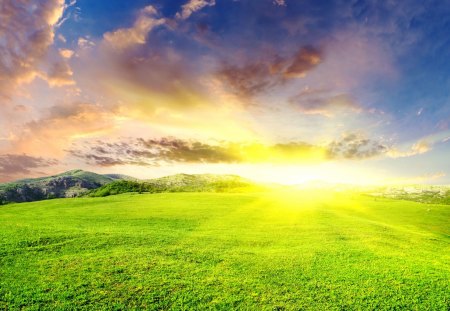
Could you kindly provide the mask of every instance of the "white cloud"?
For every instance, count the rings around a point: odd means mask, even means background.
[[[286,6],[285,0],[274,0],[273,3],[280,6]]]
[[[108,32],[104,34],[104,39],[108,44],[117,49],[121,50],[129,48],[137,45],[141,45],[145,43],[148,33],[154,28],[165,23],[165,18],[158,18],[158,13],[156,9],[152,6],[148,6],[140,10],[138,17],[134,23],[133,27],[129,28],[122,28],[112,32]]]
[[[77,43],[78,47],[82,49],[92,47],[96,45],[95,43],[88,38],[79,37]]]
[[[190,1],[183,5],[180,12],[176,14],[176,18],[184,20],[188,18],[194,13],[207,6],[212,6],[216,5],[215,0],[190,0]]]

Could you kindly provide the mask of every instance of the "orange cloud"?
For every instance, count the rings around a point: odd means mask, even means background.
[[[0,32],[3,38],[0,47],[0,53],[2,56],[0,59],[0,99],[9,99],[18,85],[32,81],[37,76],[42,75],[38,67],[42,61],[53,41],[54,37],[54,27],[63,14],[65,6],[63,0],[48,0],[42,1],[37,5],[33,5],[24,0],[3,0],[0,5]]]
[[[114,127],[115,122],[114,117],[114,112],[99,105],[80,102],[76,102],[66,105],[53,106],[46,115],[39,119],[29,122],[23,126],[23,130],[11,142],[12,146],[11,149],[16,153],[26,153],[32,155],[62,156],[65,153],[64,148],[70,145],[73,140],[84,137],[98,134],[109,130]]]
[[[70,67],[65,61],[55,62],[51,67],[46,77],[46,79],[50,86],[58,86],[73,85],[76,83],[75,82],[72,77],[73,75],[72,69]]]

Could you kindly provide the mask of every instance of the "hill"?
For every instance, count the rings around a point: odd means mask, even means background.
[[[191,175],[187,174],[177,174],[169,176],[142,181],[122,180],[107,184],[91,191],[86,195],[94,197],[99,197],[131,192],[146,192],[150,193],[173,192],[223,192],[238,191],[246,189],[259,187],[256,184],[242,177],[234,175],[195,174]]]
[[[57,175],[39,178],[28,179],[24,179],[8,183],[0,184],[0,204],[15,202],[28,202],[54,198],[75,197],[85,193],[91,190],[113,182],[121,178],[121,174],[112,176],[106,175],[102,175],[91,172],[80,170],[71,170]],[[127,176],[127,178],[132,178]]]
[[[57,175],[39,178],[28,179],[24,179],[9,183],[0,184],[0,204],[37,201],[47,199],[76,197],[85,195],[95,197],[99,197],[130,192],[146,192],[150,193],[171,192],[216,192],[237,191],[250,188],[255,189],[257,186],[252,182],[239,176],[229,175],[197,174],[199,175],[180,174],[141,181],[137,179],[126,175],[118,174],[108,174],[102,175],[91,172],[80,170],[73,170]]]

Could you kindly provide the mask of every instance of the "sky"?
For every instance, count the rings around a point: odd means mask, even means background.
[[[0,0],[0,182],[54,174],[77,168],[101,173],[119,173],[141,178],[150,178],[179,173],[207,173],[236,174],[259,181],[295,184],[318,180],[336,183],[367,184],[413,183],[450,184],[450,22],[450,5],[447,1],[305,0],[139,0],[135,1],[43,0]]]

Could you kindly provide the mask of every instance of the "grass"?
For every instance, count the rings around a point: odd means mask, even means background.
[[[13,204],[0,207],[0,308],[11,310],[91,310],[158,309],[181,310],[189,309],[316,310],[450,310],[450,206],[372,198],[353,194],[297,192],[274,192],[270,193],[189,193],[125,194],[101,198],[58,199],[31,203]]]

